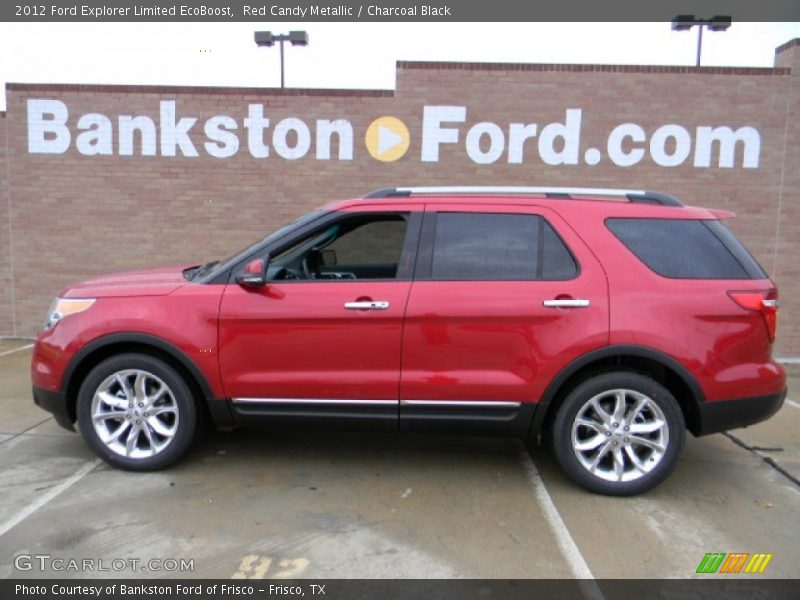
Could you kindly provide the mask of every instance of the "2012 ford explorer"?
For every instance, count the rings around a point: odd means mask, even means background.
[[[778,306],[776,285],[723,223],[731,213],[687,206],[669,195],[643,191],[568,188],[395,188],[376,191],[363,198],[332,203],[299,219],[230,258],[200,266],[185,265],[99,277],[65,288],[54,301],[35,346],[32,364],[33,398],[67,429],[77,425],[89,446],[110,464],[132,471],[167,467],[186,452],[202,419],[210,419],[219,428],[360,425],[372,430],[440,431],[550,439],[560,466],[577,483],[594,492],[618,495],[641,493],[662,482],[676,465],[687,431],[701,436],[762,421],[781,408],[786,388],[784,370],[771,358]]]

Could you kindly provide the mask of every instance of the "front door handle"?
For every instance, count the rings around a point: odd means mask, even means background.
[[[584,308],[590,306],[590,301],[587,299],[554,299],[550,300],[543,300],[543,306],[550,308]]]
[[[389,308],[390,304],[388,301],[354,301],[344,303],[344,308],[350,310],[385,310]]]

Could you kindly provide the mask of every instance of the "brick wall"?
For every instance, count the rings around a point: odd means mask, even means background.
[[[792,75],[787,86],[786,99],[786,144],[784,156],[784,167],[779,185],[780,216],[776,225],[776,233],[778,240],[778,250],[775,261],[776,278],[781,286],[781,311],[779,324],[780,350],[786,356],[800,357],[800,39],[794,39],[776,50],[776,66],[791,69]]]
[[[415,184],[514,184],[641,188],[666,191],[695,204],[734,210],[740,217],[730,223],[780,285],[783,299],[778,354],[800,357],[800,280],[798,273],[799,148],[800,46],[793,41],[778,50],[775,69],[432,63],[398,62],[396,91],[347,91],[44,85],[10,84],[7,89],[11,208],[17,334],[33,335],[52,295],[69,282],[103,272],[168,263],[200,261],[229,254],[295,216],[330,199],[355,196],[380,187]],[[649,155],[633,167],[614,166],[605,154],[605,141],[613,127],[628,122],[639,124],[649,137],[663,124],[679,124],[694,136],[697,125],[757,128],[761,141],[759,168],[743,170],[741,154],[735,156],[735,168],[696,168],[691,159],[676,167],[658,166]],[[535,138],[525,143],[523,164],[508,164],[506,152],[494,164],[475,164],[465,153],[464,138],[469,127],[484,120],[498,124],[507,136],[510,122],[545,124],[564,121],[567,108],[582,108],[579,165],[549,166],[537,157]],[[108,115],[114,125],[114,156],[82,156],[73,146],[64,154],[28,154],[26,103],[29,98],[59,99],[69,107],[73,138],[78,116],[92,112]],[[146,115],[158,122],[160,100],[176,100],[178,115],[199,118],[191,133],[199,157],[117,156],[117,115]],[[268,143],[276,123],[286,117],[300,118],[312,128],[311,152],[304,158],[289,161],[274,154],[261,160],[250,156],[242,123],[250,103],[263,104],[271,122],[266,137]],[[442,145],[438,163],[420,161],[422,114],[425,105],[452,105],[468,107],[458,144]],[[394,115],[408,126],[412,144],[401,160],[385,163],[371,158],[364,145],[364,132],[375,117]],[[348,119],[353,125],[353,160],[338,161],[335,143],[331,160],[315,160],[313,138],[316,119]],[[238,122],[239,152],[229,158],[213,158],[204,151],[203,122],[214,115],[228,115]],[[8,259],[7,225],[0,235],[0,282]],[[15,331],[8,309],[0,310],[0,335]],[[591,167],[583,158],[589,147],[603,149],[600,163]],[[6,217],[6,208],[0,210],[0,227]]]
[[[11,264],[11,239],[9,223],[10,209],[10,187],[7,177],[8,170],[7,141],[6,128],[8,120],[6,112],[0,112],[0,307],[0,336],[15,334],[14,326],[13,287]]]

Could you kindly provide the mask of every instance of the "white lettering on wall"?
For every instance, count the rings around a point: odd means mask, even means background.
[[[544,127],[539,136],[539,153],[542,160],[549,165],[578,165],[578,160],[582,111],[578,109],[567,109],[565,123],[553,123]],[[561,150],[556,150],[555,141],[561,139],[563,146]]]
[[[522,164],[524,157],[524,144],[526,140],[533,138],[537,135],[538,125],[534,124],[511,123],[509,129],[509,141],[508,162],[512,164]]]
[[[141,155],[146,156],[156,156],[156,126],[151,118],[144,116],[139,116],[135,117],[127,115],[121,115],[119,118],[119,154],[122,156],[132,156],[134,153],[134,135],[138,130],[141,141]]]
[[[639,163],[644,157],[645,152],[643,148],[639,147],[634,147],[631,143],[631,148],[626,152],[624,148],[627,139],[630,139],[632,143],[641,143],[646,141],[646,135],[644,129],[637,124],[629,123],[625,123],[614,128],[608,138],[607,146],[607,150],[609,157],[615,165],[625,167],[632,166]]]
[[[317,120],[316,141],[316,158],[319,160],[330,160],[331,156],[331,140],[334,133],[338,138],[338,160],[353,160],[353,128],[349,121],[343,119],[331,120]]]
[[[61,154],[68,150],[71,139],[70,132],[66,125],[68,117],[68,109],[65,103],[58,100],[36,99],[28,99],[27,104],[28,134],[28,151],[32,154]]]
[[[652,136],[650,142],[650,154],[654,162],[660,166],[669,167],[679,166],[685,161],[691,150],[691,137],[688,131],[680,125],[670,124],[659,127]]]
[[[212,141],[204,143],[205,150],[208,154],[217,158],[226,158],[234,155],[238,152],[239,146],[239,138],[230,130],[235,130],[239,127],[236,122],[232,117],[222,115],[213,117],[207,120],[204,127],[204,131],[207,138]]]
[[[263,111],[265,107],[261,104],[250,104],[248,107],[248,117],[244,119],[244,126],[248,133],[248,148],[251,155],[255,158],[267,158],[269,155],[269,148],[264,142],[264,130],[269,126],[270,122],[269,118],[264,117]]]
[[[466,107],[456,106],[424,106],[421,153],[421,161],[426,162],[439,162],[439,145],[445,143],[457,143],[459,135],[458,129],[441,127],[443,123],[449,122],[454,123],[463,123],[466,119]]]
[[[450,161],[462,159],[478,165],[491,165],[503,159],[512,166],[537,161],[552,166],[594,166],[606,160],[616,167],[627,168],[642,164],[671,168],[689,164],[696,168],[757,169],[760,163],[761,135],[753,126],[703,125],[688,127],[674,123],[644,127],[631,121],[613,127],[605,140],[595,147],[582,143],[583,110],[579,108],[566,108],[564,119],[542,124],[531,122],[496,123],[491,121],[469,122],[467,106],[431,105],[423,107],[420,135],[420,162],[440,163],[442,147],[450,146],[446,159]],[[309,120],[283,115],[272,130],[265,104],[247,104],[246,114],[210,115],[200,125],[198,117],[185,114],[175,99],[163,99],[158,102],[158,116],[123,114],[115,117],[93,111],[71,116],[67,103],[57,99],[29,98],[27,102],[28,153],[33,154],[64,154],[72,147],[81,155],[157,156],[183,158],[199,157],[198,148],[209,156],[221,159],[237,157],[245,143],[250,157],[257,159],[277,158],[291,161],[304,159],[353,161],[355,152],[355,135],[352,123],[345,118],[322,118]],[[387,139],[393,149],[402,138],[405,145],[387,161],[384,151],[370,152],[375,159],[391,162],[400,159],[416,135],[397,117],[384,116],[376,121],[391,120],[395,129],[382,128],[378,146]]]
[[[160,101],[160,134],[161,154],[164,156],[176,156],[178,147],[184,156],[193,157],[199,156],[188,134],[190,130],[196,122],[196,118],[183,117],[176,121],[176,101]]]
[[[737,143],[741,142],[743,147],[742,164],[743,168],[758,168],[761,142],[759,132],[751,126],[742,127],[734,132],[730,127],[725,126],[714,128],[705,126],[697,127],[694,167],[711,167],[712,147],[715,141],[719,146],[719,160],[718,167],[723,168],[733,168],[735,164],[735,152]]]
[[[308,126],[302,121],[296,118],[288,118],[280,121],[275,127],[272,138],[273,146],[278,155],[288,160],[296,160],[305,156],[310,148],[311,136]],[[288,138],[291,131],[297,139],[293,146],[289,143]]]
[[[76,139],[76,147],[80,153],[88,156],[95,155],[113,155],[113,150],[112,146],[113,128],[110,119],[104,115],[96,113],[84,114],[78,121],[77,128],[83,132],[78,135]]]
[[[466,139],[466,148],[468,156],[477,164],[490,164],[496,162],[502,154],[505,146],[505,138],[503,132],[499,126],[490,122],[483,122],[475,125],[468,131]],[[481,143],[482,139],[488,139],[489,143],[486,151],[481,150]]]

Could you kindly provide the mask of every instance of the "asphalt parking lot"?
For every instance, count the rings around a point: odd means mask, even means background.
[[[706,552],[760,552],[774,554],[762,578],[800,578],[800,368],[793,367],[788,402],[770,422],[701,439],[690,437],[678,468],[662,487],[636,498],[609,498],[588,494],[564,478],[546,449],[527,449],[516,440],[329,432],[275,433],[251,432],[211,433],[181,463],[164,472],[137,474],[115,470],[96,459],[77,434],[63,430],[31,401],[29,377],[30,341],[0,340],[0,577],[45,577],[382,578],[677,578],[692,577]],[[17,555],[43,555],[65,559],[103,559],[107,568],[114,559],[139,559],[136,568],[100,572],[58,571],[35,564],[25,572],[14,566]],[[152,559],[193,559],[193,571],[141,571],[141,565]]]

